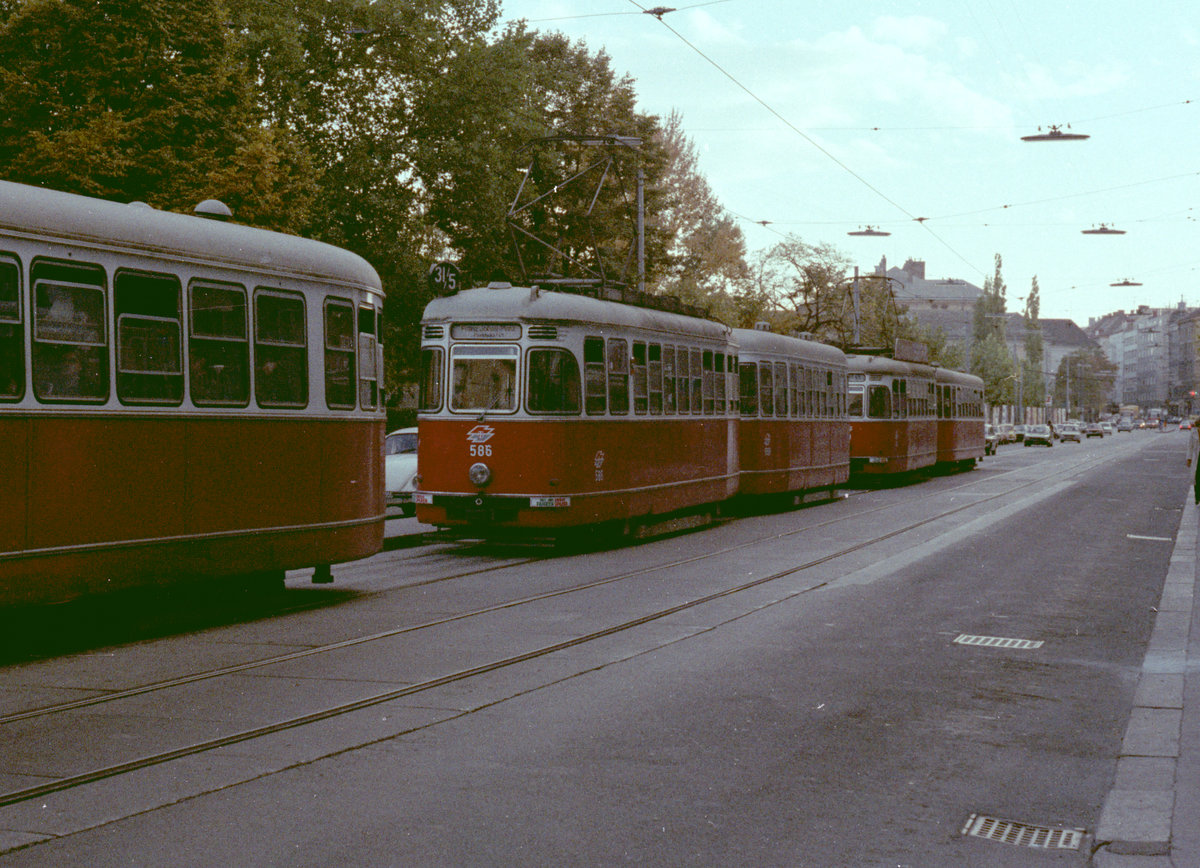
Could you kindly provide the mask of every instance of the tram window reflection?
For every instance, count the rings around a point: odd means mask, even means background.
[[[100,267],[42,260],[34,264],[31,275],[33,281],[34,309],[32,359],[35,396],[44,401],[77,401],[98,402],[106,399],[109,392],[109,378],[106,315],[106,298],[104,272]]]
[[[213,285],[196,283],[190,289],[189,385],[192,403],[198,406],[245,406],[249,401],[249,353],[247,303],[245,289],[235,285]]]
[[[303,407],[308,403],[307,348],[303,297],[259,292],[256,296],[255,319],[255,395],[260,406]]]
[[[24,394],[24,339],[21,314],[20,271],[16,262],[0,258],[0,400],[17,400]]]
[[[458,346],[453,348],[451,370],[452,374],[451,409],[456,411],[509,412],[515,409],[517,353],[517,347],[488,347]]]
[[[580,400],[580,374],[577,360],[570,352],[559,349],[535,349],[530,352],[528,370],[528,408],[531,413],[579,414],[581,409]]]
[[[183,398],[181,303],[180,282],[172,275],[119,269],[114,278],[113,300],[117,342],[117,396],[124,403],[179,405]]]
[[[354,307],[348,302],[327,298],[325,308],[325,348],[324,357],[326,405],[331,408],[353,408],[355,404],[355,374],[354,369],[356,342],[355,338]]]

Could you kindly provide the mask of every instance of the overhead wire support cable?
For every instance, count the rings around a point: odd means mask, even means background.
[[[731,73],[710,57],[659,16],[658,21],[676,37],[712,66],[720,73],[789,129],[801,137],[820,152],[878,196],[924,228],[929,234],[969,267],[981,274],[986,273],[970,261],[929,227],[925,222],[926,218],[920,218],[898,203],[803,131],[772,106],[742,83]],[[629,1],[644,11],[648,11],[634,0]]]

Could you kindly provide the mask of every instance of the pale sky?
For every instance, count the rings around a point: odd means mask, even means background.
[[[1088,318],[1144,304],[1200,306],[1200,9],[1193,0],[1148,3],[1052,0],[930,0],[905,4],[851,0],[825,4],[798,0],[501,0],[506,19],[525,18],[534,30],[557,30],[609,55],[615,72],[633,77],[641,111],[664,116],[677,109],[700,155],[700,167],[723,206],[740,220],[751,253],[792,232],[810,242],[832,242],[865,271],[886,255],[889,266],[923,258],[929,279],[953,277],[981,285],[1001,253],[1010,310],[1020,310],[1034,275],[1039,281],[1043,317],[1067,317],[1086,327]],[[1091,137],[1083,141],[1025,142],[1020,138],[1054,124]],[[845,233],[870,226],[892,233],[887,237],[851,237]],[[1082,235],[1103,224],[1126,231],[1125,235]],[[641,9],[675,5],[660,21]],[[1123,279],[1141,282],[1139,287],[1111,287]]]

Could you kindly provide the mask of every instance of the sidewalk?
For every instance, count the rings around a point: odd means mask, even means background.
[[[1158,611],[1136,690],[1132,712],[1119,755],[1115,783],[1106,798],[1094,838],[1094,864],[1100,868],[1200,868],[1200,626],[1195,589],[1197,582],[1198,513],[1189,488]]]

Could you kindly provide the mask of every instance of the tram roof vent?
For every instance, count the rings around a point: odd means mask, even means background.
[[[487,284],[487,289],[508,289],[512,288],[512,284],[507,281],[492,281]]]
[[[233,214],[230,208],[224,203],[216,199],[207,199],[196,205],[193,212],[198,216],[219,221],[227,221],[232,219]]]
[[[754,330],[758,331],[767,332],[771,332],[771,326],[769,322],[765,321],[758,321],[754,323]]]

